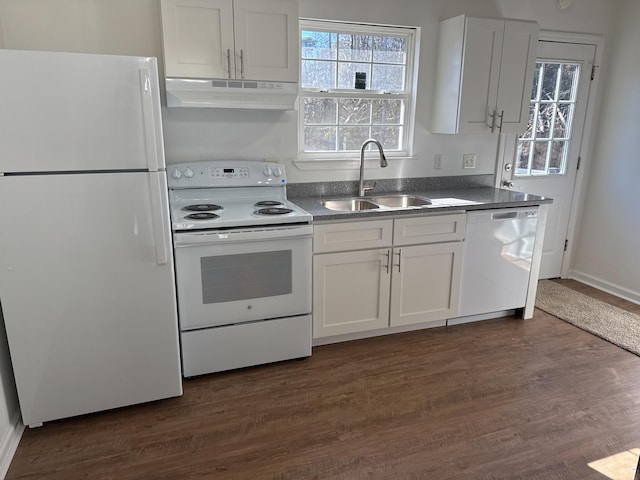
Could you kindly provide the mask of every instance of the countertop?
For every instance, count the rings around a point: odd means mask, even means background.
[[[383,208],[371,210],[351,211],[336,211],[325,208],[321,202],[325,200],[333,200],[354,198],[351,182],[334,182],[347,185],[340,186],[323,184],[320,188],[313,184],[297,184],[289,189],[289,200],[311,214],[314,222],[334,221],[365,218],[379,218],[391,216],[437,213],[532,206],[553,203],[551,198],[510,190],[472,184],[468,186],[460,185],[459,180],[449,187],[441,181],[436,186],[412,182],[408,189],[384,189],[384,185],[371,191],[361,198],[369,199],[377,196],[400,195],[410,195],[430,199],[436,204],[418,208]],[[437,205],[439,199],[445,205]]]

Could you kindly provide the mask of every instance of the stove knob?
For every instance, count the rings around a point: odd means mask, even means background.
[[[182,174],[178,168],[174,169],[172,173],[172,177],[175,179],[180,179],[182,176]]]
[[[280,168],[276,166],[277,167],[274,167],[273,173],[275,177],[280,177],[282,174],[282,172]]]
[[[184,172],[184,177],[187,178],[192,178],[194,176],[194,172],[190,168],[186,168],[186,170]]]
[[[263,172],[264,176],[269,177],[273,176],[272,175],[272,171],[271,167],[267,166],[264,170]]]

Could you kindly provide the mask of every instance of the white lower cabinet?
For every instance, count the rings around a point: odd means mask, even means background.
[[[461,266],[462,242],[464,238],[465,214],[455,214],[405,218],[394,220],[378,220],[316,225],[314,231],[313,337],[320,338],[414,324],[434,322],[433,326],[444,325],[444,321],[457,313]]]
[[[457,313],[461,266],[462,242],[449,242],[438,244],[412,246],[393,249],[393,257],[391,299],[389,321],[389,326],[397,326],[448,319]]]
[[[388,326],[388,317],[390,297],[390,275],[385,271],[388,248],[319,255],[314,256],[314,286],[313,315],[314,321],[313,334],[314,338],[378,329]]]

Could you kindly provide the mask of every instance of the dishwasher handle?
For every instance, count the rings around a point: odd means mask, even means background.
[[[492,214],[491,217],[492,220],[500,220],[518,218],[519,214],[518,215],[519,212],[508,211],[510,212],[497,212]]]
[[[537,206],[532,206],[530,207],[508,208],[497,209],[475,210],[467,213],[467,225],[491,222],[509,221],[516,220],[526,220],[537,219],[539,207]]]

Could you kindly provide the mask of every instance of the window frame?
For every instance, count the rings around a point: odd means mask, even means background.
[[[401,124],[402,132],[400,139],[403,147],[399,150],[385,150],[385,156],[390,159],[407,158],[412,156],[414,135],[417,88],[418,55],[419,49],[420,28],[411,26],[397,26],[378,24],[347,22],[307,18],[300,18],[298,34],[300,39],[303,31],[315,31],[336,33],[357,34],[376,36],[401,36],[406,38],[405,86],[402,92],[387,92],[379,90],[363,89],[339,89],[329,90],[302,87],[302,42],[300,42],[299,58],[301,63],[299,78],[298,153],[298,161],[311,163],[326,160],[334,162],[339,161],[359,159],[359,151],[349,150],[327,151],[304,151],[304,130],[305,126],[304,109],[304,99],[309,97],[320,98],[334,98],[338,100],[345,98],[382,99],[390,100],[397,99],[404,100],[404,117]],[[341,63],[336,59],[335,64]]]

